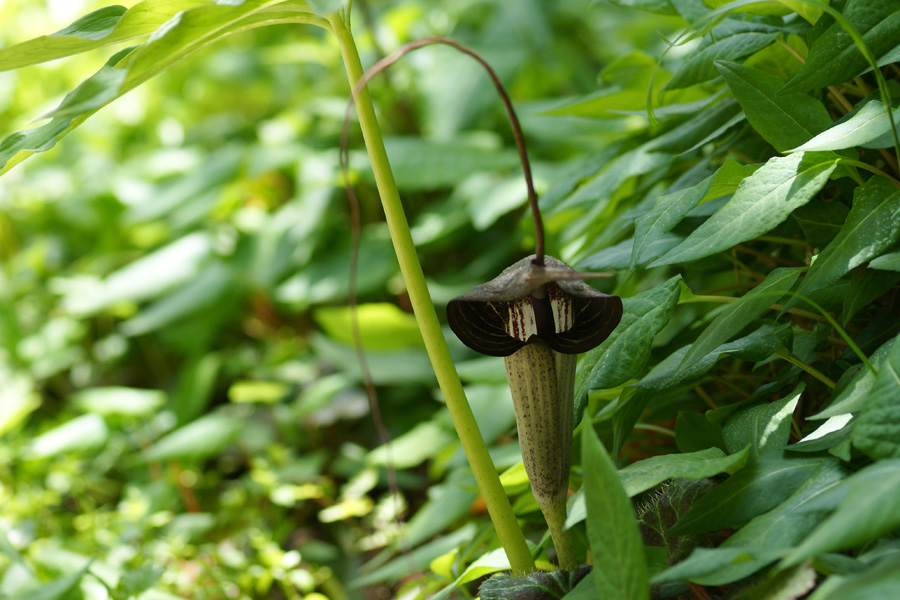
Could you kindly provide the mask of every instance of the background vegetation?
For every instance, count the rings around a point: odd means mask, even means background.
[[[390,598],[473,597],[481,580],[506,566],[439,393],[397,267],[363,146],[354,132],[350,159],[364,208],[359,293],[363,337],[392,444],[383,446],[372,423],[348,326],[349,215],[337,170],[337,146],[349,87],[334,36],[306,25],[276,25],[228,35],[117,99],[122,50],[133,44],[175,49],[191,17],[127,42],[104,46],[123,11],[114,9],[76,33],[100,47],[56,62],[43,45],[30,59],[20,42],[63,29],[101,2],[6,0],[0,14],[0,160],[7,170],[0,183],[0,597],[23,599]],[[886,0],[811,2],[759,3],[710,15],[719,1],[649,0],[607,2],[449,1],[354,3],[354,32],[366,65],[403,42],[433,34],[449,35],[481,52],[500,73],[523,119],[549,231],[548,251],[576,267],[614,272],[596,286],[625,298],[625,318],[609,340],[580,360],[575,402],[603,443],[577,429],[569,518],[579,555],[596,566],[568,598],[885,598],[900,589],[900,407],[900,326],[896,296],[900,272],[900,195],[896,137],[900,4]],[[445,48],[427,48],[407,58],[371,86],[431,294],[439,306],[532,251],[533,241],[514,146],[495,91],[473,63]],[[477,420],[541,568],[551,569],[546,528],[527,487],[514,434],[514,417],[500,359],[478,357],[446,331]],[[139,5],[167,14],[262,3],[150,0]],[[106,105],[58,143],[53,127]],[[388,462],[397,469],[398,498],[389,493]],[[620,470],[605,469],[607,450]],[[871,70],[858,45],[880,66]],[[16,166],[31,151],[46,152]]]

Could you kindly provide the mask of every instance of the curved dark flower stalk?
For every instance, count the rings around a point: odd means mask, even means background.
[[[528,199],[534,224],[536,241],[535,246],[535,262],[539,265],[544,265],[544,229],[535,191],[530,164],[520,123],[507,93],[495,72],[487,62],[473,50],[452,39],[439,36],[431,36],[402,45],[389,55],[381,59],[368,69],[353,88],[351,101],[347,106],[341,137],[342,162],[345,158],[350,113],[353,101],[372,78],[410,52],[429,45],[439,44],[448,45],[473,58],[484,68],[498,92],[507,112],[526,182]]]

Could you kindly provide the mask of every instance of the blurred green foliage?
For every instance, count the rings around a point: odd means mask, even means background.
[[[351,172],[362,202],[363,223],[358,292],[364,343],[391,442],[384,445],[372,422],[348,326],[349,212],[341,185],[337,151],[348,88],[337,42],[308,25],[277,25],[225,35],[114,101],[115,69],[64,101],[66,94],[144,37],[15,70],[16,44],[66,28],[99,2],[7,0],[0,10],[0,117],[0,156],[8,167],[0,186],[0,599],[342,599],[473,597],[480,580],[505,566],[413,321],[359,134],[351,133]],[[354,32],[367,65],[405,41],[436,34],[452,36],[483,54],[506,83],[523,121],[549,231],[548,252],[584,269],[612,270],[616,277],[595,284],[626,299],[622,326],[580,362],[575,404],[600,436],[576,441],[569,520],[580,557],[604,558],[602,539],[627,530],[630,546],[580,582],[570,598],[593,598],[601,587],[623,598],[641,598],[649,575],[652,598],[690,597],[703,584],[710,598],[799,598],[817,585],[815,600],[896,589],[900,378],[897,159],[890,127],[898,94],[895,0],[834,2],[872,50],[888,81],[878,83],[831,16],[800,2],[730,13],[709,30],[690,27],[711,10],[699,0],[370,1],[354,3]],[[371,86],[421,261],[438,306],[531,252],[533,240],[511,134],[493,88],[473,63],[445,48],[426,48],[404,59]],[[501,360],[476,356],[446,332],[477,420],[541,568],[549,568],[548,535],[524,477]],[[35,132],[60,103],[77,118],[113,100],[60,141],[46,139],[23,164],[15,130]],[[204,0],[148,0],[161,12],[215,4]],[[111,8],[83,39],[99,39],[124,11]],[[627,497],[634,499],[643,552],[630,525]],[[616,506],[616,524],[595,516],[607,504]],[[832,322],[792,293],[794,289],[820,304]],[[697,39],[668,47],[685,30]],[[391,496],[391,464],[400,494]]]

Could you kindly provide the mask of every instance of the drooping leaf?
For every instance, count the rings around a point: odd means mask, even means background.
[[[563,598],[583,579],[588,576],[592,567],[586,565],[578,567],[575,571],[564,571],[538,572],[520,577],[498,576],[486,580],[479,588],[479,597],[483,600],[558,600]]]
[[[824,185],[837,165],[838,159],[833,155],[826,153],[797,153],[789,156],[770,159],[764,166],[742,181],[733,197],[677,247],[650,265],[651,267],[676,263],[683,263],[711,255],[768,232],[786,219],[792,210],[807,203]]]
[[[7,71],[80,53],[108,45],[125,41],[150,34],[180,11],[209,4],[210,0],[145,0],[128,9],[118,5],[104,7],[81,17],[65,28],[55,33],[38,37],[0,50],[0,71]]]
[[[801,145],[831,125],[831,119],[825,107],[820,101],[802,93],[780,94],[783,83],[779,78],[754,68],[726,61],[716,61],[716,66],[723,75],[731,90],[739,102],[749,122],[760,135],[774,146],[776,150],[783,152]]]
[[[145,82],[172,65],[225,35],[269,23],[274,24],[289,19],[293,22],[302,21],[304,12],[300,3],[292,1],[293,9],[284,14],[278,12],[264,13],[265,9],[277,4],[281,0],[247,0],[240,3],[206,3],[178,12],[160,25],[140,47],[119,52],[96,74],[65,98],[49,123],[24,132],[15,132],[0,141],[0,175],[35,152],[43,152],[53,147],[60,138],[79,125],[98,109]],[[309,23],[317,18],[309,13]],[[138,30],[145,32],[148,24]],[[171,7],[174,3],[162,3]]]
[[[853,40],[840,23],[834,22],[825,32],[813,41],[806,61],[800,70],[783,89],[781,93],[800,92],[844,82],[860,74],[867,68],[868,64]],[[879,57],[896,45],[900,28],[900,4],[894,0],[848,0],[842,11],[843,16],[857,29],[863,41],[875,57]]]
[[[787,566],[798,564],[807,559],[828,552],[852,548],[873,541],[900,526],[900,504],[896,500],[900,493],[900,459],[879,461],[854,474],[841,483],[837,492],[844,496],[836,510],[816,527],[804,540],[785,557],[783,564]]]
[[[812,292],[828,285],[848,272],[884,251],[900,238],[900,190],[884,177],[874,176],[864,185],[857,188],[854,194],[854,202],[846,221],[835,238],[818,255],[797,290],[797,294],[807,296]],[[792,298],[786,306],[794,305],[798,300]]]
[[[900,588],[900,569],[895,558],[888,556],[884,560],[876,561],[866,570],[858,573],[840,574],[833,574],[820,584],[813,594],[809,596],[809,600],[880,600],[888,598]]]
[[[614,465],[597,437],[589,420],[585,420],[582,429],[582,457],[584,472],[584,485],[587,510],[587,530],[594,562],[593,577],[597,593],[609,600],[649,600],[648,572],[642,544],[632,505],[620,482]]]

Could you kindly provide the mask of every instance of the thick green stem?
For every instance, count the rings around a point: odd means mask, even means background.
[[[455,427],[499,538],[514,571],[519,575],[535,570],[529,549],[501,484],[467,400],[444,338],[417,255],[397,189],[368,91],[364,88],[355,100],[360,124],[401,271],[428,354]],[[328,19],[339,42],[345,66],[352,89],[364,74],[356,46],[351,34],[341,15],[334,14]]]

